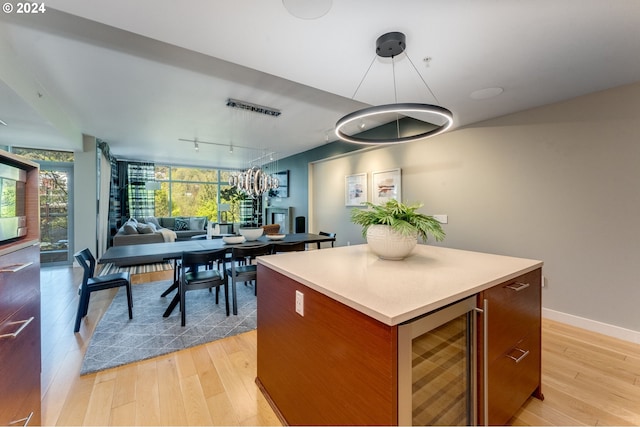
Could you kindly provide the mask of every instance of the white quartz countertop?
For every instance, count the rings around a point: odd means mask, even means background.
[[[419,244],[407,259],[400,261],[381,260],[364,245],[351,246],[285,253],[257,258],[258,262],[379,321],[391,326],[402,323],[467,297],[542,266],[542,261],[445,248]]]

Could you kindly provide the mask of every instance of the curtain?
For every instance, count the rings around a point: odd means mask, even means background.
[[[129,217],[129,213],[128,182],[128,162],[124,161],[118,161],[118,180],[119,184],[118,193],[118,197],[120,208],[118,216],[119,226]]]
[[[153,163],[130,162],[127,165],[127,181],[128,217],[140,218],[147,216],[153,216],[155,212],[155,192],[146,189],[146,183],[155,180],[155,167]]]
[[[109,229],[109,210],[110,194],[111,172],[111,164],[107,154],[105,154],[102,150],[98,150],[99,171],[98,194],[98,221],[97,225],[98,243],[97,254],[99,258],[107,249],[110,236]]]
[[[111,230],[111,214],[113,207],[112,193],[113,187],[112,178],[114,171],[115,160],[111,154],[109,145],[100,139],[96,139],[96,143],[97,147],[96,151],[97,157],[96,161],[97,177],[97,222],[96,227],[97,239],[97,245],[96,252],[97,256],[101,256],[110,245],[112,233]]]
[[[120,220],[122,216],[121,211],[121,206],[119,178],[119,163],[112,157],[110,157],[111,176],[109,200],[109,216],[108,220],[109,228],[109,234],[110,238],[108,244],[110,247],[112,242],[111,239],[116,233],[121,224]]]

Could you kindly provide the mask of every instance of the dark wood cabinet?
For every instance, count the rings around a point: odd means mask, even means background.
[[[29,425],[36,425],[40,423],[40,374],[41,370],[40,349],[40,339],[39,245],[35,244],[0,257],[0,379],[0,425],[8,425],[21,420],[20,425],[25,425],[26,419],[30,417]]]
[[[542,399],[541,387],[541,270],[537,269],[481,292],[478,297],[478,305],[483,308],[481,324],[486,321],[486,328],[479,328],[479,368],[485,375],[479,375],[479,424],[505,425],[528,398],[532,395]]]
[[[414,255],[401,262],[379,261],[364,244],[327,250],[311,251],[258,258],[257,383],[280,418],[286,425],[334,425],[485,424],[506,424],[531,394],[540,396],[541,270],[542,262],[417,244]]]
[[[38,192],[38,165],[31,162],[23,161],[8,153],[0,151],[1,159],[27,170],[26,197],[25,205],[28,233],[23,237],[0,243],[0,425],[41,425],[41,341],[39,221]]]

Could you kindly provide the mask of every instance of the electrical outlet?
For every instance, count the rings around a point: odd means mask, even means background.
[[[295,310],[299,315],[304,316],[304,294],[296,289],[295,308]]]

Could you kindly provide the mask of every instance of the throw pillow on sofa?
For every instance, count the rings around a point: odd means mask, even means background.
[[[154,226],[153,225],[153,224],[138,223],[137,227],[137,232],[141,234],[150,234],[155,232],[156,231]]]
[[[189,229],[192,230],[200,231],[204,231],[206,222],[206,218],[202,217],[192,217],[190,218],[189,219]]]
[[[157,218],[153,216],[148,216],[143,218],[145,223],[154,225],[156,229],[162,228],[161,227]]]
[[[175,231],[185,231],[190,229],[189,226],[189,221],[188,219],[176,218],[175,221]]]
[[[137,223],[133,221],[129,220],[122,226],[123,233],[129,235],[134,234],[138,234],[137,225]]]

